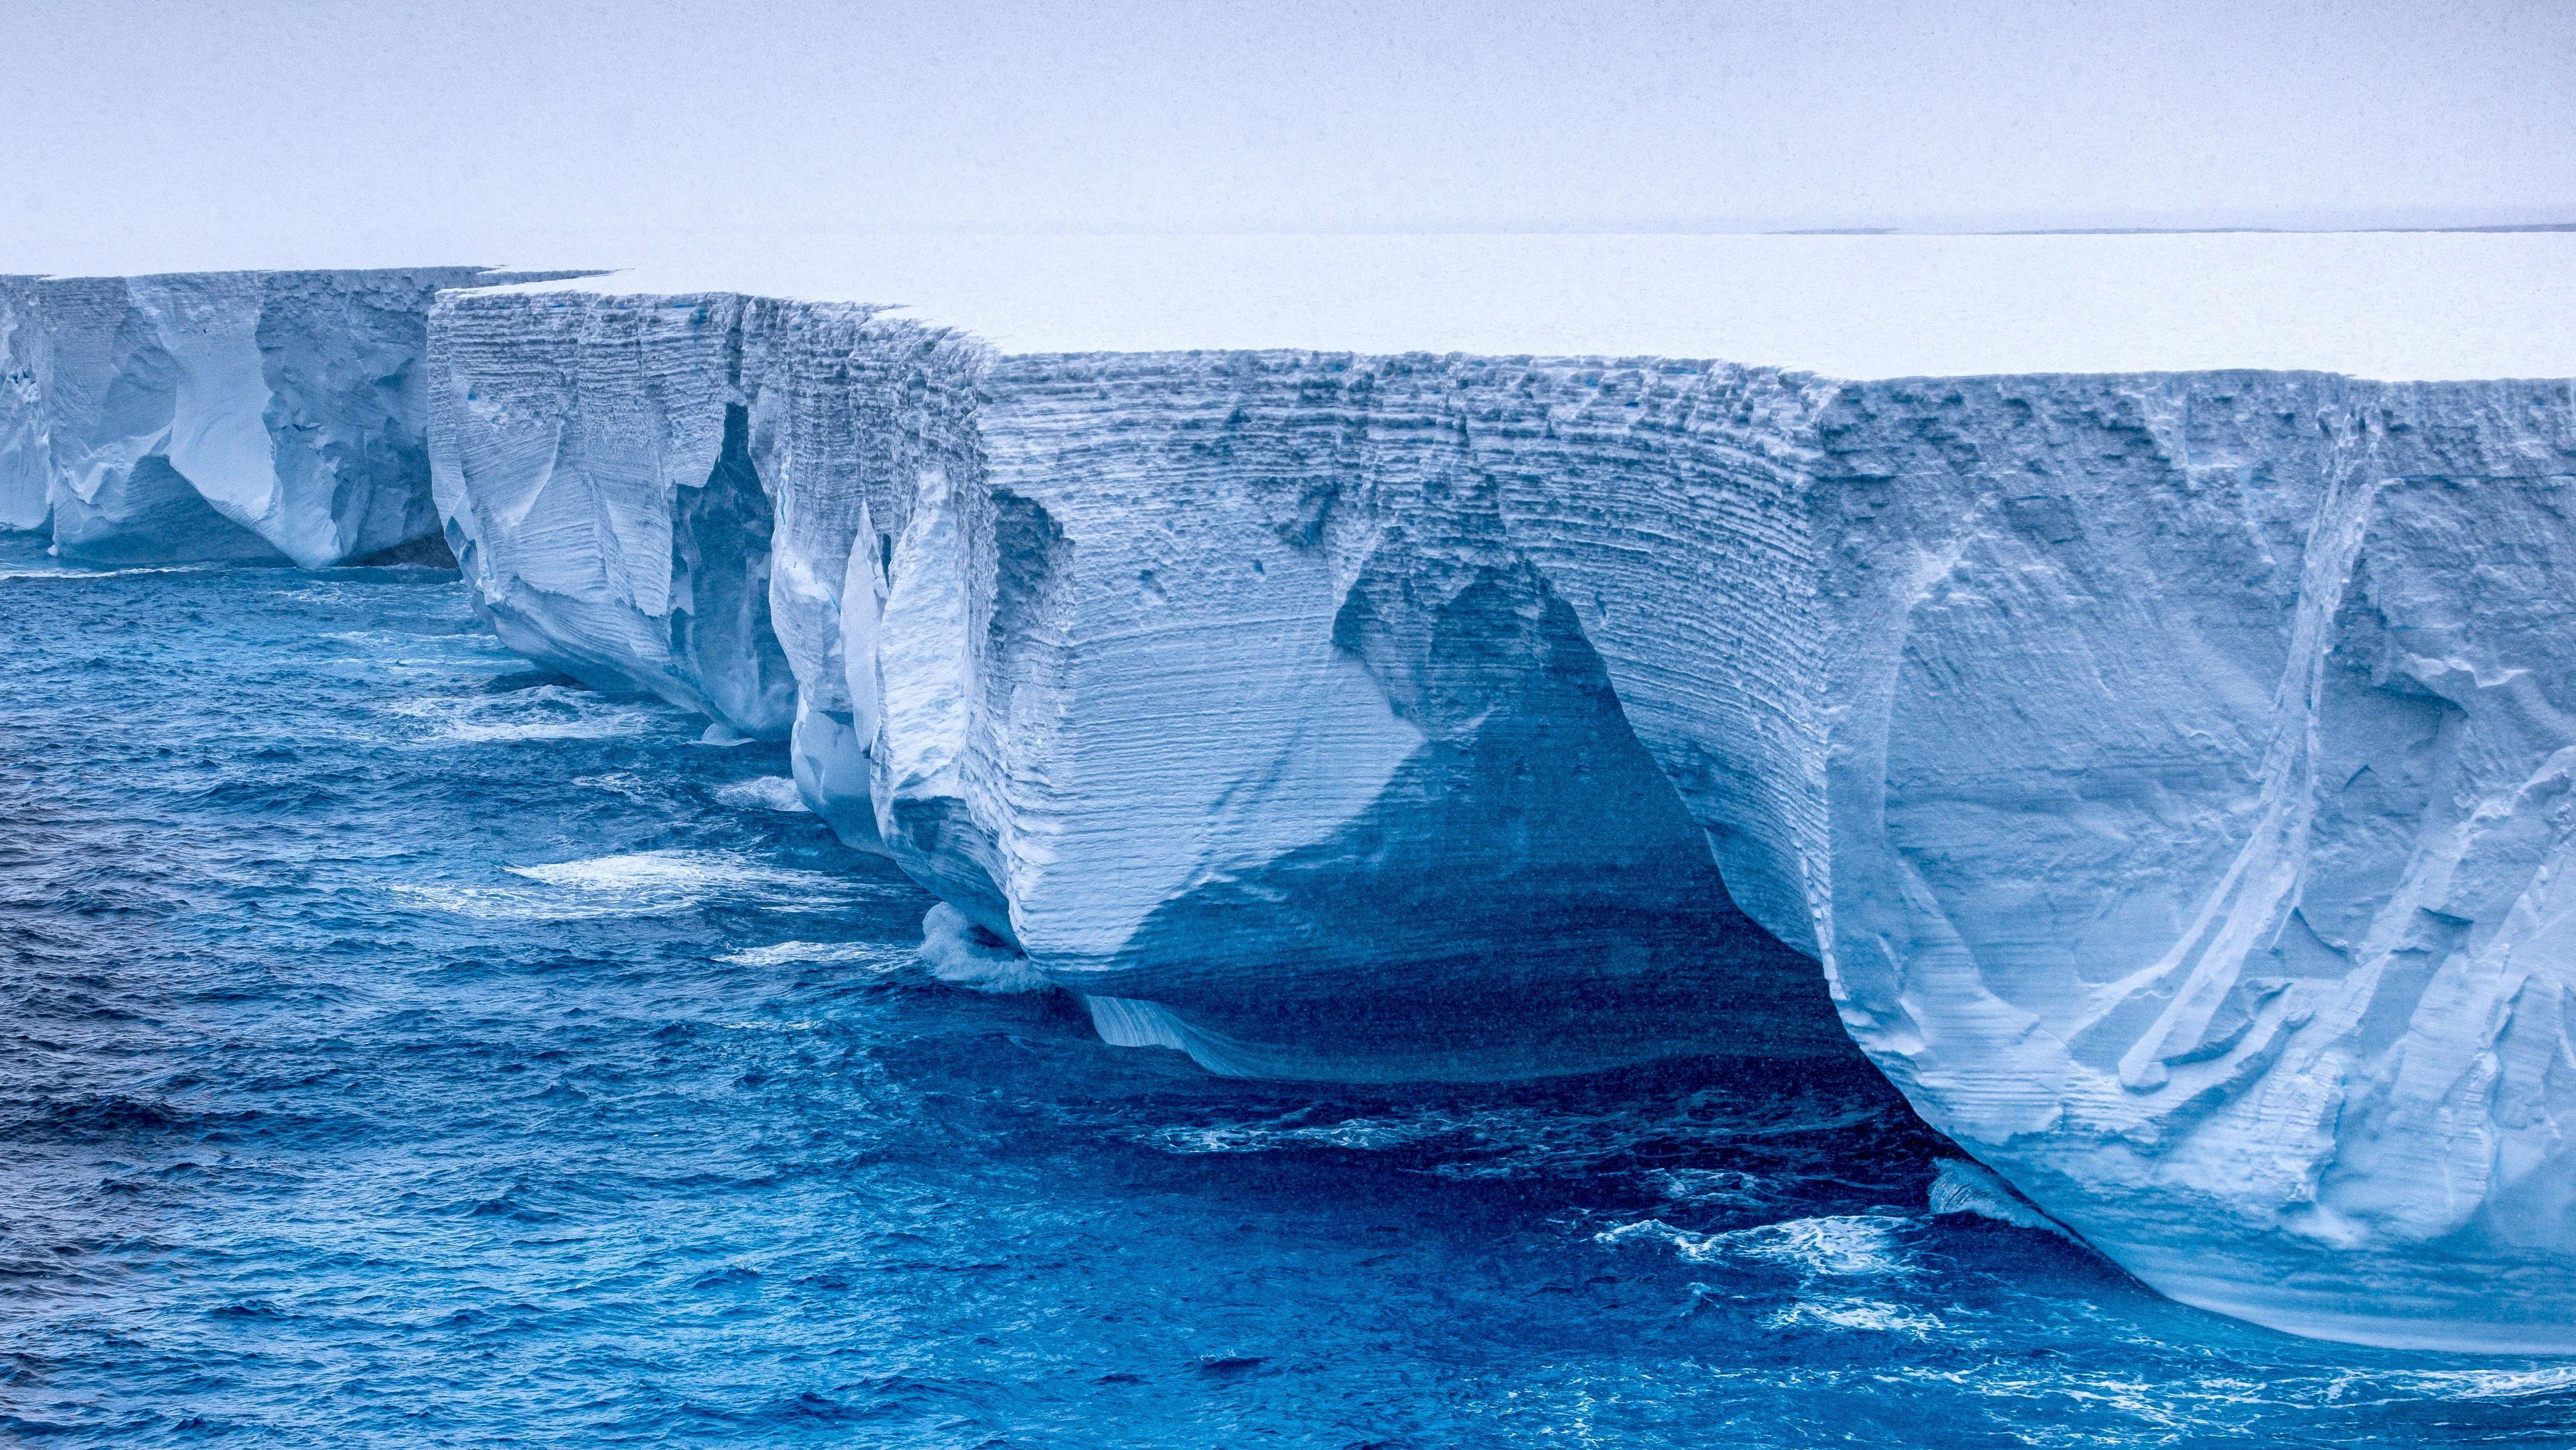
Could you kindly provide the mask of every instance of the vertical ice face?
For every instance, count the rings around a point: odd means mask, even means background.
[[[2566,777],[2576,618],[2576,409],[2566,383],[2392,385],[2292,374],[1878,384],[1848,390],[1819,422],[1831,461],[1816,490],[1820,576],[1831,603],[1821,695],[1835,710],[1827,761],[1832,969],[1854,1034],[1933,1120],[2144,1277],[2179,1297],[2293,1329],[2384,1342],[2567,1350],[2576,1291],[2576,956],[2559,883],[2571,842]]]
[[[32,277],[0,276],[0,530],[32,530],[42,528],[50,517],[46,498],[51,473],[44,412],[45,382],[49,352],[45,333],[36,315]]]
[[[39,324],[49,365],[41,386],[50,514],[57,548],[68,556],[98,560],[281,559],[314,568],[375,555],[436,536],[439,522],[428,495],[422,368],[427,308],[437,289],[496,280],[478,268],[433,268],[350,272],[255,272],[42,280],[20,291]],[[0,490],[8,484],[13,453],[0,452]]]
[[[1012,932],[1051,975],[1091,996],[1153,1004],[1156,1032],[1223,1070],[1297,1076],[1466,1076],[1569,1069],[1693,1046],[1794,1056],[1831,1043],[1836,1029],[1813,968],[1745,919],[1680,791],[1622,704],[1596,625],[1618,582],[1554,573],[1526,546],[1528,490],[1615,457],[1639,487],[1678,486],[1772,444],[1766,408],[1794,418],[1806,404],[1794,379],[1724,367],[1241,353],[1007,358],[996,364],[979,415],[983,476],[953,481],[968,567],[965,799],[990,836]],[[1133,1008],[1102,1022],[1131,1029]]]
[[[2296,1331],[2403,1345],[2566,1350],[2576,1293],[2576,909],[2564,898],[2576,716],[2576,402],[2567,383],[2378,384],[2298,372],[1853,382],[1709,363],[1267,353],[1004,355],[852,307],[566,294],[459,296],[437,315],[439,496],[470,578],[520,648],[795,740],[799,784],[846,836],[886,852],[954,908],[951,934],[1081,992],[1111,1040],[1180,1046],[1219,1071],[1308,1076],[1472,1076],[1570,1068],[1683,1047],[1795,1053],[1846,1029],[1933,1122],[2124,1264],[2175,1296]],[[680,599],[768,600],[708,628]]]
[[[957,446],[940,432],[974,365],[974,350],[919,325],[876,320],[867,306],[802,307],[739,296],[633,297],[556,293],[463,295],[441,302],[430,366],[434,489],[451,545],[505,639],[525,652],[602,686],[653,691],[758,737],[796,736],[799,776],[829,820],[862,838],[874,826],[854,732],[840,603],[860,538],[876,550],[909,515],[913,458]]]

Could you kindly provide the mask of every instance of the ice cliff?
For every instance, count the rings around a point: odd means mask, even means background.
[[[1084,997],[1112,1040],[1180,1046],[1221,1072],[1344,1077],[1478,1076],[1587,1065],[1684,1047],[1796,1055],[1845,1029],[1933,1123],[2124,1265],[2177,1298],[2308,1334],[2398,1344],[2576,1351],[2576,905],[2560,878],[2576,860],[2576,398],[2567,382],[2386,383],[2290,371],[1864,379],[1694,361],[1271,351],[1015,353],[872,307],[723,295],[621,295],[595,286],[447,294],[431,315],[430,448],[438,503],[466,577],[514,647],[599,683],[655,690],[745,733],[786,738],[812,805],[950,903],[950,953],[1007,951]]]
[[[313,568],[374,556],[439,537],[438,519],[429,499],[423,434],[425,314],[438,289],[535,277],[456,267],[361,271],[187,273],[136,277],[0,279],[0,528],[50,528],[58,554],[95,561],[282,560]]]

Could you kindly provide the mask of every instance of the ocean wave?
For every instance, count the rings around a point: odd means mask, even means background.
[[[1622,1224],[1594,1234],[1594,1242],[1612,1246],[1640,1239],[1670,1243],[1682,1260],[1702,1264],[1729,1261],[1765,1262],[1786,1266],[1807,1279],[1900,1278],[1917,1271],[1898,1232],[1916,1226],[1916,1220],[1886,1215],[1867,1214],[1806,1217],[1728,1231],[1702,1234],[1678,1229],[1658,1218]]]
[[[832,964],[847,963],[868,963],[890,972],[912,963],[914,953],[876,943],[851,942],[831,943],[788,941],[768,946],[742,949],[714,958],[721,963],[751,967],[770,967],[806,963]]]
[[[1843,1296],[1800,1299],[1763,1317],[1764,1326],[1777,1330],[1805,1329],[1844,1330],[1899,1334],[1916,1338],[1929,1338],[1944,1331],[1947,1326],[1934,1315],[1883,1300]]]
[[[1764,1102],[1695,1092],[1684,1099],[1645,1106],[1632,1099],[1479,1105],[1427,1104],[1391,1107],[1311,1106],[1260,1119],[1169,1125],[1142,1137],[1149,1145],[1173,1153],[1247,1153],[1332,1148],[1360,1151],[1411,1150],[1425,1158],[1418,1171],[1461,1182],[1616,1176],[1672,1205],[1756,1210],[1778,1204],[1793,1190],[1797,1176],[1713,1168],[1669,1167],[1678,1151],[1728,1151],[1753,1144],[1766,1163],[1781,1161],[1780,1143],[1804,1132],[1837,1132],[1873,1121],[1882,1110],[1795,1098]]]
[[[730,783],[716,788],[713,796],[719,803],[742,808],[753,808],[784,813],[810,813],[810,809],[803,800],[793,779],[785,776],[763,776]]]
[[[0,582],[55,579],[96,580],[166,574],[206,572],[227,567],[220,563],[181,564],[98,569],[86,569],[75,566],[39,567],[0,571]]]
[[[620,771],[596,775],[575,777],[572,782],[575,786],[608,792],[640,804],[656,802],[665,798],[665,793],[654,780],[636,772]]]
[[[822,872],[776,866],[742,853],[667,849],[504,868],[510,874],[538,884],[534,887],[391,883],[392,891],[451,914],[488,919],[558,920],[674,914],[719,900],[777,910],[833,909],[885,891],[874,884]]]
[[[676,708],[656,702],[609,698],[577,687],[543,685],[498,695],[434,696],[395,702],[384,707],[385,713],[427,722],[426,741],[438,744],[483,744],[624,738],[669,732],[690,718]]]
[[[2576,1364],[2527,1368],[2507,1368],[2420,1372],[2401,1376],[2406,1386],[2447,1399],[2480,1401],[2515,1400],[2576,1395]]]

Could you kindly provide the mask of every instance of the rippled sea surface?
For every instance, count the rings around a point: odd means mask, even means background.
[[[1449,1446],[2538,1444],[2576,1440],[2576,1367],[2393,1354],[2290,1340],[2167,1304],[2058,1235],[1926,1207],[1947,1148],[1862,1067],[1798,1079],[1706,1061],[1529,1088],[1371,1092],[1211,1080],[1171,1054],[1106,1048],[1061,998],[975,996],[932,983],[911,956],[926,898],[792,807],[778,748],[698,745],[699,720],[530,670],[476,623],[452,575],[420,570],[65,572],[24,542],[0,542],[0,1391],[0,1443],[316,1445]]]

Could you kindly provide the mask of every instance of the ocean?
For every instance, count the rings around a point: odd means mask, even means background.
[[[645,1444],[1152,1447],[2514,1445],[2576,1443],[2576,1363],[2403,1354],[2291,1339],[2171,1304],[1996,1193],[1859,1058],[1806,1070],[1706,1059],[1524,1086],[1370,1089],[1216,1079],[1171,1052],[1108,1048],[1062,994],[981,995],[937,983],[913,956],[929,897],[798,809],[780,746],[701,744],[703,720],[533,669],[478,623],[454,574],[426,569],[72,569],[20,535],[0,540],[0,1440],[44,1445],[593,1446]]]

